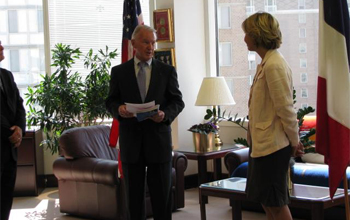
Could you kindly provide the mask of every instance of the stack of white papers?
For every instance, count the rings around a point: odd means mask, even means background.
[[[125,103],[126,105],[126,110],[130,112],[130,113],[134,113],[134,114],[138,121],[142,121],[156,114],[158,114],[157,113],[159,109],[159,104],[157,105],[155,105],[155,101],[150,102],[141,104],[129,103]]]

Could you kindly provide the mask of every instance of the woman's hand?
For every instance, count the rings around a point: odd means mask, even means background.
[[[292,146],[292,156],[295,157],[300,157],[304,155],[304,147],[302,143],[300,141],[297,146]]]

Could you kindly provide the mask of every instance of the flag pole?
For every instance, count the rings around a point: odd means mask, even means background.
[[[343,180],[344,190],[345,202],[346,216],[346,220],[350,220],[350,215],[349,204],[348,189],[348,183],[346,173],[346,171],[345,171]]]

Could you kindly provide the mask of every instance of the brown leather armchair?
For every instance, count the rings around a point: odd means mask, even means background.
[[[95,219],[126,219],[126,212],[124,188],[123,182],[117,177],[118,173],[117,150],[108,146],[108,142],[110,127],[101,125],[96,126],[92,126],[69,129],[63,133],[59,141],[60,147],[60,157],[56,159],[53,165],[53,172],[58,180],[60,207],[61,212],[73,215]],[[184,173],[187,167],[187,160],[186,156],[178,152],[174,152],[173,157],[173,202],[172,206],[174,211],[184,207]],[[147,216],[151,216],[152,212],[150,204],[150,200],[148,192],[146,192],[146,208]]]

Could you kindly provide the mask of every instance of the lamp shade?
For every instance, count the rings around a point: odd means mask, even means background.
[[[195,105],[198,106],[203,106],[224,105],[234,105],[235,103],[230,91],[224,78],[225,77],[205,77],[202,82],[200,89],[198,93],[197,98]]]

